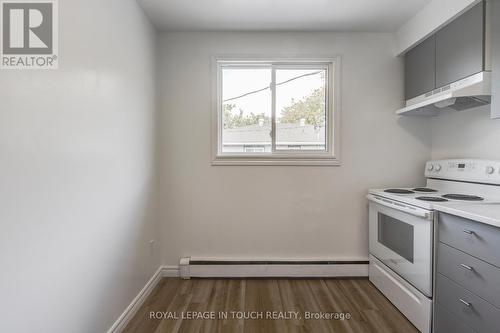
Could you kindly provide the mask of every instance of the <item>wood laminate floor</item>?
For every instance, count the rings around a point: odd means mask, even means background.
[[[123,332],[125,333],[222,332],[340,332],[356,332],[365,333],[372,332],[391,333],[419,332],[367,279],[241,279],[197,279],[185,280],[164,278],[157,286]],[[308,313],[315,316],[329,315],[334,318],[305,318]],[[196,319],[186,318],[201,315],[216,318]],[[227,316],[226,320],[217,318]],[[245,315],[248,319],[239,318]],[[343,313],[344,319],[339,318]]]

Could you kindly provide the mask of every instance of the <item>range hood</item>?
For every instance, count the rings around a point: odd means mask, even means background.
[[[451,110],[460,111],[479,106],[491,103],[491,71],[483,71],[446,86],[434,90],[423,95],[421,95],[407,101],[405,107],[396,111],[397,115],[411,115],[434,116],[441,110]]]

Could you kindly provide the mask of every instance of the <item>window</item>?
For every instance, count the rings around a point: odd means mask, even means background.
[[[278,164],[283,165],[306,164],[335,165],[339,164],[338,143],[338,84],[335,80],[339,65],[339,59],[297,59],[275,60],[221,59],[214,59],[214,72],[216,76],[214,94],[213,165],[267,165]]]

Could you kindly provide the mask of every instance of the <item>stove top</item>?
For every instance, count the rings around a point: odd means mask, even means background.
[[[371,194],[429,210],[434,210],[433,205],[437,204],[456,207],[463,205],[477,204],[500,203],[500,187],[487,185],[463,183],[429,179],[426,187],[375,189],[370,190]],[[418,191],[416,189],[424,189],[423,188],[430,190]]]
[[[374,189],[370,190],[370,194],[380,197],[421,208],[428,210],[433,210],[434,205],[457,208],[461,206],[476,204],[481,204],[500,203],[500,161],[474,160],[459,159],[455,160],[448,160],[430,161],[426,163],[425,170],[426,183],[419,187]]]
[[[452,193],[447,194],[443,194],[439,196],[418,196],[414,199],[425,201],[436,202],[445,202],[450,200],[465,201],[484,201],[483,197],[476,195],[464,194]],[[400,194],[415,194],[415,192],[438,193],[438,191],[433,189],[425,188],[415,188],[410,190],[408,189],[398,189],[385,189],[384,191],[385,193]]]

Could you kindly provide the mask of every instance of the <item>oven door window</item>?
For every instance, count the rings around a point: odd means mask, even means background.
[[[378,242],[396,253],[410,262],[413,263],[414,259],[414,227],[411,225],[379,212],[378,215]]]

